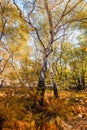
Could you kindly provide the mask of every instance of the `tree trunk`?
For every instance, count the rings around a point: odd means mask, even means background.
[[[81,77],[81,78],[82,90],[85,90],[85,79],[83,74]]]
[[[17,76],[20,83],[21,83],[22,87],[28,87],[26,85],[20,76],[14,64],[12,62],[11,65],[13,68]]]
[[[57,98],[58,96],[58,91],[57,86],[54,79],[54,74],[53,73],[52,66],[49,66],[50,74],[51,81],[54,94],[54,97]]]
[[[80,90],[85,90],[85,82],[84,75],[80,76],[78,79],[78,83],[77,88]]]
[[[73,78],[74,84],[77,88],[78,84],[76,80],[76,78],[73,74]]]
[[[47,67],[47,58],[44,58],[43,61],[43,67],[42,67],[39,79],[37,89],[37,96],[40,96],[39,101],[39,105],[42,106],[43,104],[44,95],[46,87],[45,84],[46,75]]]
[[[81,78],[82,77],[78,77],[77,82],[77,89],[82,90]]]
[[[0,86],[1,89],[3,87],[4,79],[2,79]]]
[[[60,76],[59,77],[62,82],[63,80],[63,75],[62,70],[63,72],[62,67],[61,58],[60,60]]]

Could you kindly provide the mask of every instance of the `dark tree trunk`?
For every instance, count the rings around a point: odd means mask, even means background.
[[[85,90],[85,82],[84,75],[82,75],[82,76],[78,78],[78,83],[77,88],[80,90]]]
[[[81,90],[82,89],[81,80],[80,82],[80,77],[78,77],[77,82],[77,89]]]
[[[37,89],[37,97],[39,94],[40,98],[39,101],[39,105],[42,106],[43,104],[44,95],[46,87],[45,86],[46,73],[47,69],[47,58],[44,58],[43,60],[44,64],[43,62],[43,67],[42,67],[39,79]]]
[[[82,85],[82,89],[85,90],[85,80],[84,75],[82,75],[81,80]]]

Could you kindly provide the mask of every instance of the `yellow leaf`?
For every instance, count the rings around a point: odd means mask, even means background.
[[[32,128],[35,124],[35,121],[33,120],[31,123]]]

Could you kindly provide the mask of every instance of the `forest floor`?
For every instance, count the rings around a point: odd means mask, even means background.
[[[61,109],[60,111],[62,112],[59,112],[63,114],[59,114],[59,117],[64,120],[64,122],[68,123],[67,124],[67,128],[64,129],[67,130],[70,125],[71,127],[71,129],[69,128],[71,130],[87,130],[87,90],[83,91],[78,91],[74,89],[73,90],[65,91],[60,91],[59,94],[59,99],[57,100],[60,100],[60,104],[55,104],[56,106],[59,105],[59,106]],[[46,94],[45,98],[46,98],[47,101],[50,98],[48,97],[53,97],[53,93],[52,91],[48,91]]]
[[[32,107],[35,101],[36,96],[34,93],[34,91],[30,93],[29,90],[23,89],[25,90],[10,88],[4,88],[0,90],[0,130],[87,130],[87,90],[85,91],[78,91],[74,90],[60,91],[59,93],[59,97],[58,99],[54,99],[52,90],[46,90],[43,107],[41,107],[37,104],[35,108]]]

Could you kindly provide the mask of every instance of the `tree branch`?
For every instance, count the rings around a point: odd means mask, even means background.
[[[60,22],[63,18],[64,17],[68,14],[75,8],[78,6],[76,5],[78,5],[83,1],[81,0],[74,5],[71,9],[66,12],[66,10],[71,0],[68,0],[68,1],[62,14],[59,20],[55,26],[55,29],[57,29],[56,33],[57,32],[59,27],[58,26]]]
[[[4,69],[0,70],[0,74],[3,72],[10,58],[10,55],[9,58],[8,58],[3,66],[3,68]]]
[[[16,3],[15,0],[13,0],[13,2],[19,12],[20,18],[33,28],[36,33],[37,36],[39,41],[45,51],[45,47],[44,44],[41,39],[39,35],[38,29],[35,27],[34,26],[30,20],[29,18],[30,14],[28,16],[28,20],[25,19],[22,14],[23,14],[21,10]],[[34,9],[35,8],[33,8],[32,13]],[[36,0],[35,1],[36,3]]]

